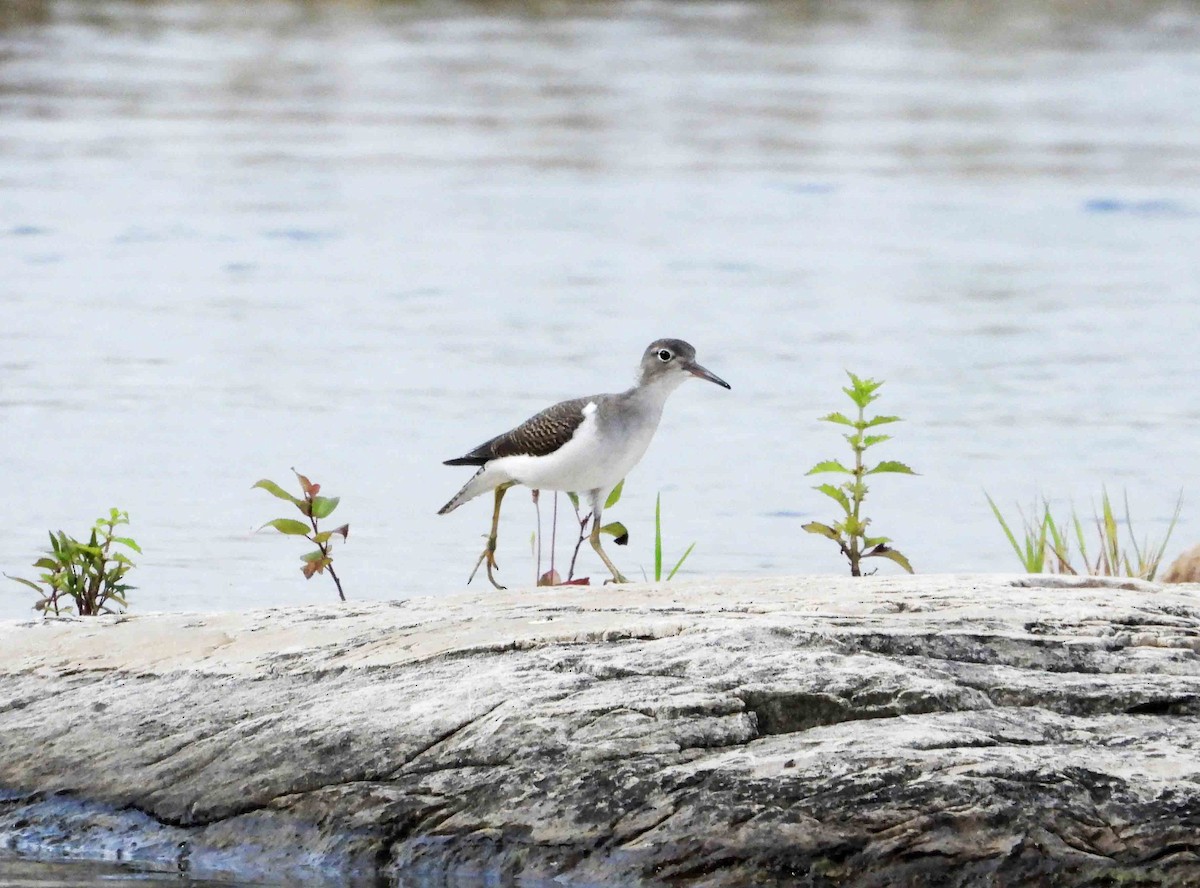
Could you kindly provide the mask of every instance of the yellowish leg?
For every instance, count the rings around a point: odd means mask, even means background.
[[[590,537],[591,545],[610,571],[614,582],[619,583],[624,583],[628,581],[619,571],[603,550],[600,541],[600,522],[597,515],[593,520],[593,525]]]
[[[468,584],[473,580],[480,566],[486,563],[487,577],[494,587],[502,590],[506,588],[498,583],[493,574],[493,569],[499,569],[495,559],[495,555],[498,533],[498,525],[502,499],[509,488],[517,482],[508,482],[495,487],[494,510],[490,532],[485,549],[479,558],[468,580]]]

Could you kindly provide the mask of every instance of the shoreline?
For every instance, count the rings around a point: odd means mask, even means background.
[[[1191,587],[1091,578],[963,575],[738,579],[592,589],[564,588],[218,613],[167,613],[0,623],[0,853],[144,862],[209,878],[300,877],[352,885],[377,879],[575,885],[881,884],[935,878],[948,885],[982,885],[995,878],[1081,885],[1101,875],[1200,882],[1200,595]]]

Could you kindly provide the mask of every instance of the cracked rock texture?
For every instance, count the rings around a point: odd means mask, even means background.
[[[1200,885],[1200,598],[1193,587],[1043,578],[963,577],[849,578],[820,577],[536,591],[218,614],[163,614],[0,624],[0,848],[20,853],[148,861],[210,876],[291,877],[404,885],[891,886],[895,885]]]

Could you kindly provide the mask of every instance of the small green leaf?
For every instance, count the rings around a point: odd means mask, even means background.
[[[16,577],[6,574],[3,575],[11,580],[12,580],[32,588],[40,594],[44,594],[44,590],[32,581],[22,578]]]
[[[324,553],[319,550],[317,550],[300,556],[301,560],[308,562],[315,562],[325,557]]]
[[[805,475],[810,475],[827,472],[836,472],[846,474],[853,474],[853,472],[836,460],[826,460],[816,463]]]
[[[872,418],[866,422],[864,427],[873,427],[879,425],[901,421],[903,420],[898,416],[884,416],[880,415]]]
[[[577,511],[579,507],[580,501],[578,495],[574,492],[567,492],[567,495],[573,506]]]
[[[823,421],[841,424],[853,427],[855,427],[855,422],[850,419],[840,412],[833,412],[825,416],[819,418],[819,421]]]
[[[265,527],[270,526],[282,533],[289,535],[298,535],[305,536],[311,531],[311,527],[303,522],[293,519],[280,518],[267,522],[258,529],[260,531]]]
[[[606,509],[613,507],[620,499],[622,494],[624,481],[623,478],[613,489],[609,494],[605,502],[604,507]]]
[[[864,549],[884,545],[892,540],[889,537],[864,537],[863,542]]]
[[[840,542],[840,534],[835,530],[827,525],[816,522],[811,522],[802,526],[802,529],[808,532],[824,536],[832,540]]]
[[[865,436],[862,442],[864,449],[891,439],[892,435],[875,435],[871,436]]]
[[[850,500],[842,489],[831,484],[825,483],[814,488],[838,502],[848,514],[851,510]]]
[[[142,555],[142,550],[136,542],[130,538],[117,537],[113,537],[111,541],[124,545],[129,548]]]
[[[340,497],[333,497],[315,496],[312,501],[311,510],[312,517],[322,519],[328,517],[336,508],[340,501]]]
[[[629,538],[628,531],[621,522],[611,522],[601,527],[599,532],[605,534],[610,535],[614,537],[614,543],[618,545],[627,545]]]
[[[53,570],[57,570],[61,565],[59,561],[46,557],[44,557],[37,560],[32,566],[45,569]]]
[[[883,557],[893,561],[899,565],[910,574],[915,573],[907,558],[902,554],[896,550],[885,547],[879,547],[876,549],[865,553],[863,557]]]
[[[278,498],[299,504],[300,500],[287,492],[276,483],[266,479],[262,479],[254,484],[251,489],[260,488],[265,490]]]
[[[909,467],[903,463],[896,461],[883,461],[865,472],[867,475],[879,473],[897,473],[913,475],[917,474]]]

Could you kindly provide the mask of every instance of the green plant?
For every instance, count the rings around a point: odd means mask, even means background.
[[[1017,510],[1021,520],[1022,532],[1020,541],[992,498],[985,492],[990,507],[1023,567],[1029,573],[1045,573],[1048,559],[1057,551],[1062,551],[1059,545],[1067,543],[1060,529],[1060,523],[1054,519],[1048,501],[1043,501],[1042,515],[1038,519],[1036,500],[1030,511],[1031,519],[1018,505]],[[1067,572],[1060,563],[1058,572]]]
[[[1154,579],[1181,511],[1182,494],[1177,500],[1174,512],[1162,541],[1155,545],[1146,537],[1140,545],[1134,532],[1127,492],[1124,496],[1124,524],[1129,537],[1128,546],[1122,541],[1119,522],[1106,489],[1102,487],[1101,508],[1092,511],[1100,549],[1093,559],[1089,553],[1084,525],[1073,508],[1069,523],[1054,519],[1048,500],[1043,499],[1040,517],[1035,503],[1028,516],[1018,507],[1021,523],[1020,540],[991,497],[985,494],[992,511],[1024,569],[1030,573],[1086,574],[1104,576],[1125,576],[1150,580]],[[1071,543],[1072,530],[1081,563],[1078,567],[1072,560]]]
[[[849,469],[836,459],[819,462],[806,474],[839,473],[850,477],[839,485],[824,483],[814,488],[834,500],[843,509],[844,517],[830,525],[812,521],[802,526],[805,531],[826,537],[836,542],[849,562],[852,576],[861,576],[861,560],[870,557],[882,557],[892,560],[910,573],[914,571],[905,555],[887,545],[892,541],[887,537],[865,535],[870,519],[862,516],[861,510],[868,488],[865,480],[867,476],[882,473],[917,474],[902,462],[884,460],[869,468],[863,462],[864,451],[890,439],[891,435],[868,435],[865,431],[876,426],[900,421],[900,417],[882,415],[866,418],[865,408],[878,398],[877,391],[883,382],[870,379],[863,379],[847,371],[852,384],[842,389],[857,407],[857,416],[854,420],[837,411],[822,417],[822,421],[850,427],[853,431],[842,434],[853,450],[854,466]]]
[[[49,535],[51,547],[47,556],[38,559],[33,566],[43,570],[38,582],[16,577],[6,576],[35,590],[41,597],[34,606],[35,610],[56,615],[73,610],[81,617],[115,612],[109,602],[127,609],[126,593],[133,588],[122,580],[135,565],[127,555],[113,546],[117,545],[141,554],[141,549],[133,539],[114,535],[115,528],[129,523],[128,513],[111,508],[108,517],[98,519],[93,526],[88,542],[84,544],[60,531]],[[64,597],[70,600],[70,604],[60,601]]]
[[[259,531],[269,526],[286,535],[302,536],[317,546],[316,550],[301,556],[304,563],[301,569],[306,579],[311,579],[314,574],[328,572],[334,582],[341,600],[346,600],[340,581],[333,567],[332,538],[340,534],[345,542],[348,538],[348,523],[327,532],[319,529],[318,521],[332,515],[341,498],[320,496],[321,485],[312,482],[293,468],[301,487],[303,498],[296,498],[274,482],[264,479],[255,483],[252,488],[262,488],[277,498],[292,502],[308,522],[287,518],[279,518],[266,522]]]
[[[654,551],[655,571],[654,578],[656,582],[662,581],[663,555],[661,519],[661,493],[656,498],[655,523],[655,542]],[[696,544],[694,541],[685,551],[666,576],[666,582],[672,580],[675,575],[694,549]]]

